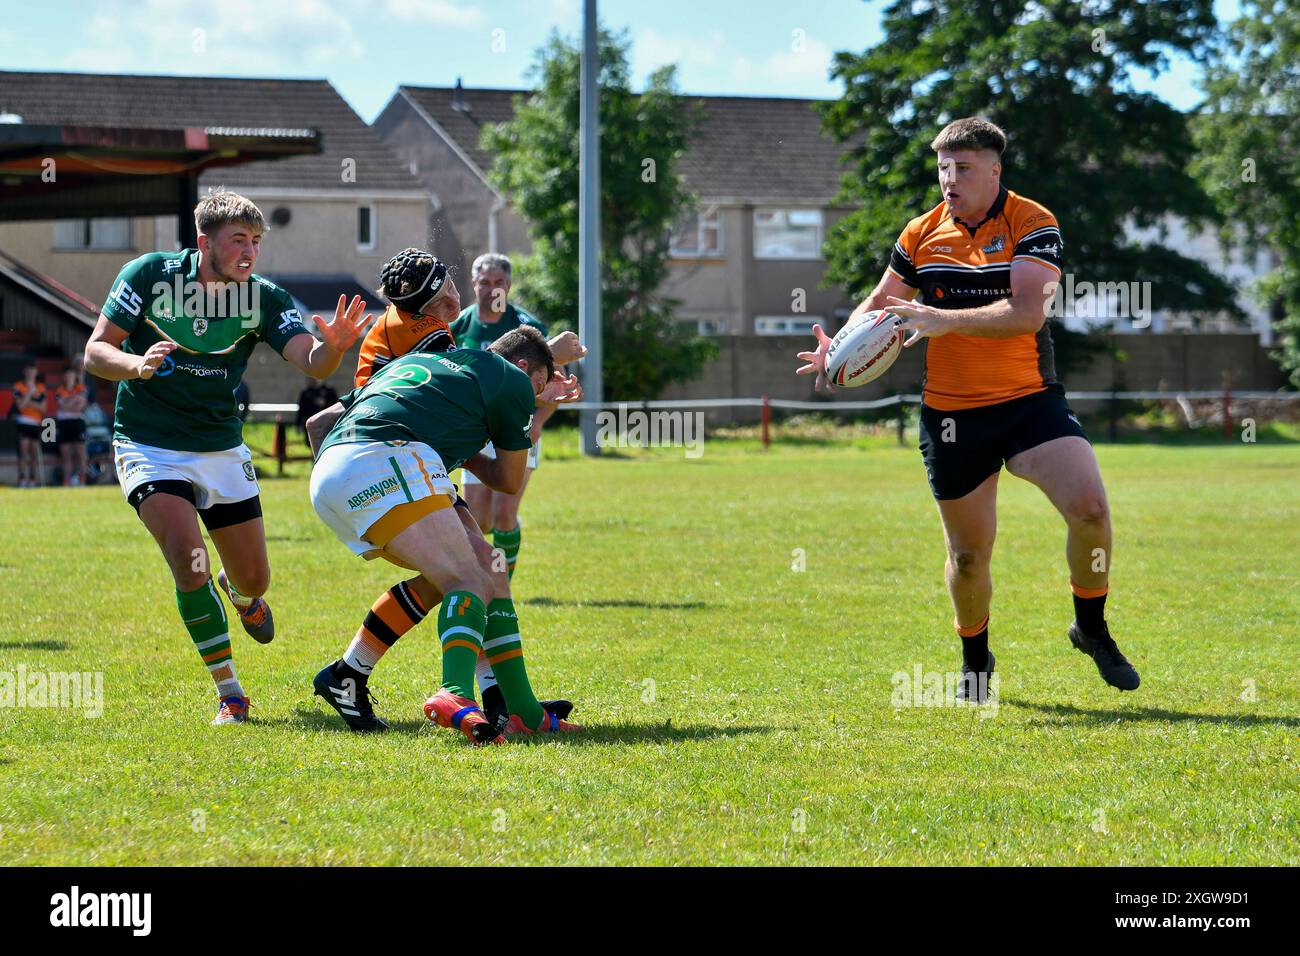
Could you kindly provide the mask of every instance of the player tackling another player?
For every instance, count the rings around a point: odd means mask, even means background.
[[[460,313],[460,295],[444,264],[429,251],[408,247],[390,259],[381,269],[379,292],[389,304],[380,319],[373,325],[363,340],[353,385],[363,387],[374,373],[396,358],[409,353],[443,351],[456,345],[450,328]],[[346,663],[365,672],[399,639],[422,620],[423,609],[440,604],[443,595],[422,574],[393,586],[376,601],[357,633],[358,647],[351,651]],[[509,716],[505,700],[485,655],[478,664],[476,678],[482,694],[483,709],[489,720],[504,728]],[[457,497],[457,514],[463,519],[471,544],[487,570],[504,558],[507,571],[513,573],[513,565],[504,549],[494,553],[465,501]],[[547,342],[557,366],[581,359],[587,352],[573,332],[564,331]],[[573,705],[563,700],[542,701],[547,710],[562,719],[568,717]],[[538,407],[538,417],[548,417],[553,406],[543,401]],[[359,717],[351,722],[354,729],[367,729],[368,721]],[[319,432],[329,417],[321,416],[314,427]],[[529,455],[530,467],[535,467],[536,447]],[[500,498],[506,497],[482,487],[487,494]]]
[[[1071,644],[1092,658],[1105,682],[1121,690],[1137,689],[1140,677],[1112,640],[1104,614],[1112,552],[1111,524],[1107,498],[1095,455],[1056,378],[1046,314],[1061,272],[1062,239],[1056,218],[1043,206],[1003,187],[1000,180],[1005,135],[996,125],[975,117],[950,122],[933,141],[943,202],[906,224],[879,284],[853,315],[885,308],[903,318],[908,348],[920,342],[925,353],[920,448],[948,545],[945,575],[964,656],[957,698],[983,703],[996,664],[988,645],[991,587],[990,564],[996,529],[996,492],[1001,468],[1038,486],[1062,515],[1067,525],[1066,553],[1076,618],[1067,631]],[[798,353],[806,363],[797,374],[816,374],[816,389],[825,385],[826,353],[831,340],[818,325],[816,350]]]
[[[126,264],[115,281],[85,349],[85,370],[118,383],[113,444],[120,487],[161,550],[174,579],[176,608],[216,686],[219,700],[215,725],[246,722],[250,701],[235,671],[226,613],[216,587],[226,591],[247,633],[264,644],[275,636],[271,612],[263,596],[269,587],[270,571],[256,474],[243,435],[234,395],[255,345],[264,340],[300,372],[318,379],[330,375],[370,321],[358,296],[349,305],[342,295],[332,322],[313,316],[322,340],[307,332],[289,294],[253,272],[265,228],[262,214],[252,202],[226,190],[204,197],[195,208],[198,248],[146,254]],[[197,520],[202,520],[223,561],[214,585]]]
[[[538,702],[528,681],[517,617],[504,568],[489,569],[469,537],[449,472],[463,465],[491,488],[514,494],[523,485],[533,417],[538,401],[569,402],[581,396],[575,379],[556,376],[553,356],[543,336],[534,328],[520,328],[496,340],[488,351],[457,349],[433,353],[413,352],[391,360],[366,383],[309,421],[309,434],[319,454],[311,477],[311,502],[321,518],[352,552],[366,558],[383,557],[400,566],[417,570],[437,594],[436,624],[442,648],[442,684],[424,706],[425,716],[441,726],[458,729],[475,743],[503,742],[502,728],[486,718],[473,699],[475,668],[481,653],[487,653],[510,715],[503,734],[578,730]],[[364,633],[355,638],[343,656],[316,675],[315,689],[354,730],[384,730],[388,725],[374,714],[367,679],[391,641],[367,644]],[[398,594],[405,613],[417,620],[432,608],[414,601],[414,587]],[[498,449],[495,459],[479,453],[490,440]],[[381,636],[390,625],[380,613],[376,620]],[[321,441],[321,428],[333,422]]]

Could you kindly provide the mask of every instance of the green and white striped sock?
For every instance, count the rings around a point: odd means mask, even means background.
[[[176,591],[176,602],[182,621],[215,683],[219,696],[246,696],[236,675],[228,629],[228,622],[225,610],[211,577],[200,588],[189,592]]]
[[[515,570],[521,543],[522,525],[517,525],[513,530],[492,529],[492,541],[494,548],[500,549],[506,558],[507,563],[508,577],[512,579]]]

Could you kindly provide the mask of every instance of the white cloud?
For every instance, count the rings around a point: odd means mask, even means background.
[[[146,3],[109,2],[83,25],[84,43],[68,52],[63,65],[74,69],[109,72],[149,72],[199,74],[292,75],[307,67],[313,75],[321,75],[340,59],[361,57],[367,51],[346,17],[328,0],[278,0],[274,4],[253,0],[235,0],[191,9],[192,16],[179,16],[171,0],[150,0]]]
[[[469,28],[480,27],[486,24],[487,16],[482,10],[476,7],[449,2],[445,0],[386,0],[385,9],[388,14],[396,19],[409,22],[418,21],[454,28]]]
[[[788,46],[762,56],[760,51],[742,52],[724,31],[672,34],[659,32],[652,28],[639,31],[633,39],[632,70],[634,76],[644,76],[657,67],[671,63],[678,64],[678,82],[683,89],[717,91],[728,89],[756,92],[753,87],[761,87],[763,91],[779,94],[789,87],[798,95],[807,95],[821,86],[828,86],[828,72],[832,62],[832,51],[826,43],[803,34],[791,35]]]
[[[783,83],[804,84],[827,83],[832,60],[832,51],[827,45],[808,36],[797,50],[792,42],[792,50],[773,53],[762,62],[761,75]]]
[[[735,54],[730,48],[730,42],[722,31],[717,30],[702,34],[664,34],[652,28],[639,30],[632,39],[631,67],[634,75],[643,75],[667,64],[677,64],[679,84],[689,85],[697,75],[712,73]]]

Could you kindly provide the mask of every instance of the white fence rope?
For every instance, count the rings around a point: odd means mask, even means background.
[[[564,405],[563,409],[584,410],[641,410],[763,407],[764,398],[754,398],[661,400],[609,402],[581,402]],[[905,394],[864,401],[810,401],[771,399],[766,403],[773,409],[823,411],[846,410],[872,410],[901,404],[917,404],[922,400],[920,394]],[[1075,391],[1066,393],[1067,400],[1152,400],[1157,401],[1222,400],[1225,396],[1224,391],[1201,390],[1176,392],[1166,391]],[[1260,401],[1264,400],[1283,401],[1300,400],[1300,392],[1241,391],[1226,394],[1232,400]],[[297,414],[297,403],[253,403],[248,406],[251,414]]]

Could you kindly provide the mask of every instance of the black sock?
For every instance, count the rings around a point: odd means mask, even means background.
[[[988,628],[986,625],[980,632],[974,635],[961,637],[963,660],[967,667],[981,673],[987,669],[988,659]]]
[[[495,712],[505,712],[506,708],[504,695],[500,688],[499,684],[484,689],[481,693],[483,710],[486,715]]]
[[[1100,636],[1105,628],[1104,610],[1106,599],[1105,593],[1098,597],[1084,598],[1074,594],[1073,598],[1076,622],[1082,631],[1089,636]]]

